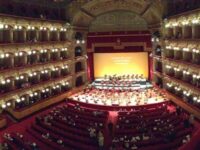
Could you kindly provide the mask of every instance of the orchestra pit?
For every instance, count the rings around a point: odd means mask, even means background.
[[[200,36],[200,0],[89,0],[0,0],[0,150],[200,150],[200,46],[199,42]]]

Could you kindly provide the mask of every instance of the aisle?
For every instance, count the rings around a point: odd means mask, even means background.
[[[109,149],[109,148],[112,144],[113,136],[115,135],[113,135],[115,127],[118,117],[118,112],[114,111],[109,111],[108,120],[107,120],[104,132],[105,140],[104,139],[105,143],[105,148],[108,149]],[[113,127],[112,129],[114,130],[110,131],[108,125],[109,127],[109,123],[112,123]]]

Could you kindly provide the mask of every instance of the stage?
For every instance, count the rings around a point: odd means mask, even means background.
[[[136,79],[138,80],[132,79],[128,79],[120,80],[116,83],[110,82],[109,83],[110,79],[100,78],[98,78],[90,85],[98,89],[107,89],[124,90],[133,90],[142,89],[151,88],[153,87],[151,83],[145,79]]]
[[[160,103],[167,101],[165,95],[161,93],[159,89],[155,88],[149,81],[143,80],[125,80],[115,83],[109,81],[111,80],[100,79],[96,79],[95,81],[82,91],[75,94],[70,97],[71,100],[79,102],[84,103],[95,105],[106,106],[117,106],[121,107],[138,106],[153,104]],[[126,84],[123,83],[128,83]]]

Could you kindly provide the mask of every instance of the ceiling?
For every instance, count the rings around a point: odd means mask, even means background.
[[[71,24],[75,26],[88,27],[89,27],[92,21],[99,16],[103,14],[112,12],[113,11],[128,11],[132,12],[136,14],[146,21],[147,25],[149,26],[154,25],[160,23],[163,17],[164,12],[165,12],[167,0],[14,0],[12,1],[30,4],[37,5],[41,5],[51,7],[56,7],[62,9],[64,8],[66,10],[66,14],[67,18],[69,18]]]
[[[100,15],[103,14],[114,11],[119,10],[129,11],[133,12],[137,14],[141,17],[145,19],[148,25],[153,25],[159,23],[162,19],[163,14],[165,9],[163,3],[165,1],[159,0],[75,0],[73,1],[67,5],[67,13],[71,21],[71,24],[77,26],[88,27],[92,21],[93,20]]]

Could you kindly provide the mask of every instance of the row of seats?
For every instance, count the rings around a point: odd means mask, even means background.
[[[4,139],[4,146],[10,149],[16,150],[20,149],[35,150],[43,149],[45,147],[50,150],[53,149],[65,150],[67,149],[71,150],[75,149],[86,150],[97,150],[99,149],[97,140],[90,137],[88,128],[93,127],[97,130],[101,130],[104,126],[108,116],[108,112],[102,111],[98,111],[81,107],[78,105],[63,105],[65,106],[60,106],[53,109],[53,110],[46,114],[41,115],[36,117],[35,122],[30,125],[24,134],[20,134],[17,136],[13,133],[9,134],[5,134]],[[26,140],[24,140],[24,135],[32,136],[32,139],[36,139],[32,142]]]
[[[180,146],[184,143],[189,141],[190,135],[192,134],[193,130],[182,118],[178,113],[173,112],[169,112],[168,107],[167,109],[168,102],[164,102],[166,103],[161,103],[154,106],[148,105],[139,107],[135,107],[128,111],[118,111],[118,119],[116,125],[114,125],[114,130],[113,134],[112,145],[108,145],[115,149],[120,149],[128,150],[133,149],[152,150],[171,149],[175,149]],[[59,106],[54,108],[49,112],[36,117],[35,122],[30,125],[27,129],[25,133],[33,138],[37,146],[41,149],[44,147],[49,150],[54,149],[64,150],[65,149],[74,150],[72,149],[89,150],[95,150],[99,149],[98,143],[97,139],[90,136],[89,130],[91,127],[98,131],[105,131],[109,113],[107,111],[103,111],[85,107],[78,104],[74,104],[67,101],[67,104]],[[12,141],[6,138],[6,142],[10,142],[11,146],[20,145],[18,147],[27,146],[26,142],[18,143]]]
[[[153,109],[146,109],[142,111],[134,111],[126,113],[127,112],[121,113],[120,111],[119,116],[119,118],[116,125],[115,131],[115,135],[113,141],[114,148],[115,147],[122,147],[125,149],[136,149],[149,150],[158,149],[156,150],[163,149],[175,149],[181,145],[186,136],[190,136],[192,132],[192,128],[185,128],[183,124],[183,120],[180,117],[173,113],[170,113],[167,109],[166,105],[162,105],[164,106],[156,107]]]

